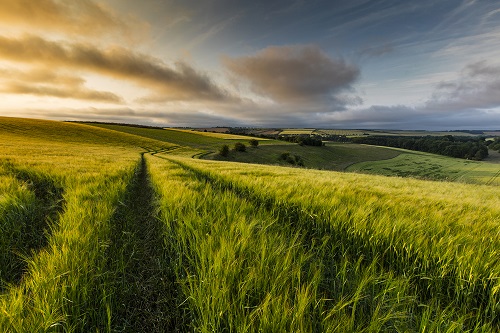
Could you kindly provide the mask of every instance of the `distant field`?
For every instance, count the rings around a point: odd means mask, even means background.
[[[385,160],[361,162],[350,166],[345,170],[390,176],[411,177],[438,180],[494,185],[500,185],[500,164],[491,163],[479,161],[472,161],[447,157],[431,154],[416,152],[405,152],[393,158]]]
[[[366,131],[358,130],[346,130],[340,129],[336,130],[332,129],[318,129],[313,132],[313,134],[324,135],[330,135],[349,136],[347,137],[354,136],[360,136],[366,133]]]
[[[380,135],[403,136],[443,136],[447,135],[462,136],[477,136],[476,134],[472,134],[467,132],[449,132],[423,131],[391,130],[371,130],[366,132],[371,135]]]
[[[167,130],[171,130],[178,131],[186,133],[190,133],[204,136],[226,140],[246,140],[255,139],[261,141],[266,141],[270,139],[255,137],[255,138],[247,136],[222,133],[207,132],[201,131],[191,130],[172,128],[164,128]]]
[[[251,137],[176,129],[155,129],[106,124],[102,125],[90,124],[98,127],[135,135],[148,139],[159,140],[177,146],[169,152],[181,156],[215,160],[288,166],[293,166],[279,157],[282,153],[288,153],[292,156],[299,156],[303,161],[304,167],[316,169],[363,172],[390,176],[413,177],[434,180],[442,180],[494,185],[499,184],[498,164],[469,161],[435,155],[392,148],[353,144],[328,143],[323,147],[300,146],[296,144],[274,140],[260,140],[259,148],[252,148],[247,144]],[[218,151],[222,145],[227,144],[231,147],[236,142],[242,142],[247,145],[247,151],[243,153],[232,152],[226,157],[219,156]],[[321,130],[325,133],[340,135],[352,135],[356,133],[349,130]],[[312,130],[308,129],[292,130],[295,134]],[[383,133],[380,131],[360,131],[359,134],[366,133]],[[409,135],[423,132],[414,132],[404,131]],[[428,133],[442,134],[450,132],[430,132]],[[393,135],[399,135],[397,131],[392,131]],[[493,151],[491,161],[495,159]]]
[[[216,153],[209,154],[203,157],[206,159],[233,161],[240,162],[289,166],[291,164],[279,159],[280,155],[284,153],[289,153],[293,156],[297,155],[303,159],[305,168],[309,168],[331,170],[343,170],[351,164],[369,160],[368,161],[393,158],[401,153],[398,151],[386,148],[364,145],[332,143],[322,147],[301,146],[296,144],[279,144],[281,142],[270,145],[263,145],[256,148],[248,147],[246,152],[231,152],[228,157],[222,157]]]
[[[314,129],[284,129],[278,134],[281,135],[309,135],[313,133]]]
[[[475,136],[477,135],[465,132],[447,132],[425,131],[391,130],[360,130],[338,129],[318,129],[313,132],[313,134],[324,135],[341,135],[350,137],[366,135],[393,136],[443,136],[447,135],[462,136]],[[486,135],[492,135],[491,133]]]
[[[215,135],[204,135],[208,133],[187,130],[167,129],[157,129],[126,126],[107,124],[88,124],[90,125],[136,135],[166,142],[181,146],[186,146],[195,149],[207,150],[212,150],[223,144],[227,144],[227,139],[220,137],[224,134],[211,133]],[[247,142],[253,138],[249,137],[241,136],[241,139],[232,139],[236,141]]]
[[[115,131],[111,131],[104,126],[99,129],[85,125],[74,123],[63,123],[52,121],[34,121],[30,119],[0,117],[0,133],[8,133],[11,138],[15,138],[21,140],[25,140],[26,134],[30,132],[30,139],[48,140],[53,143],[82,144],[98,145],[107,144],[112,146],[133,147],[141,146],[153,150],[166,147],[171,147],[172,145],[165,142],[160,142],[147,137],[142,136],[130,135],[134,132],[117,134]],[[68,131],[71,135],[62,136],[58,131]],[[7,145],[15,144],[13,139],[3,143]]]

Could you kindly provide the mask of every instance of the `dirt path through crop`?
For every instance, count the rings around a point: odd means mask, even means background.
[[[111,266],[110,271],[117,275],[110,280],[114,283],[113,308],[111,318],[113,331],[122,332],[170,332],[183,331],[179,322],[181,317],[177,312],[176,299],[178,294],[175,283],[175,275],[170,265],[170,257],[168,251],[164,245],[163,228],[159,218],[154,193],[149,181],[145,160],[142,158],[141,165],[128,189],[125,200],[119,207],[115,215],[112,233],[112,242],[109,254]]]

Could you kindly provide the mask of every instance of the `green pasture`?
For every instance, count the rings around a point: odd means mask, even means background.
[[[212,153],[204,156],[205,159],[240,162],[289,166],[290,164],[280,159],[280,155],[284,153],[288,153],[293,156],[300,156],[304,162],[304,167],[316,169],[335,170],[343,170],[348,166],[354,163],[370,160],[388,159],[397,156],[400,152],[387,148],[370,146],[366,145],[351,144],[329,143],[325,146],[321,147],[303,146],[295,144],[283,144],[279,141],[271,145],[260,145],[256,148],[252,147],[247,147],[246,152],[231,152],[229,156],[223,157],[216,153]]]
[[[460,136],[477,136],[477,134],[473,134],[466,132],[458,132],[436,131],[421,131],[399,130],[367,130],[366,133],[370,135],[394,136],[443,136],[447,135]]]
[[[438,155],[407,151],[393,158],[385,160],[360,162],[349,166],[346,171],[358,172],[390,176],[411,177],[434,180],[443,180],[447,181],[495,185],[500,185],[500,164],[480,161],[475,161],[452,158]]]

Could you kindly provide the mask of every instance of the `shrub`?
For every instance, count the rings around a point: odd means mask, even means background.
[[[279,159],[287,162],[290,164],[300,166],[304,166],[304,163],[301,157],[297,155],[290,155],[290,153],[286,152],[281,154],[280,153]]]
[[[246,147],[243,143],[239,142],[237,142],[236,144],[235,142],[234,149],[235,151],[244,152],[246,151]]]
[[[219,155],[224,157],[228,156],[229,152],[229,146],[227,145],[223,145],[219,150]]]
[[[249,142],[252,147],[257,147],[259,145],[259,141],[255,139],[251,139]]]
[[[280,154],[280,155],[279,159],[283,160],[287,160],[290,155],[288,152],[287,152]]]

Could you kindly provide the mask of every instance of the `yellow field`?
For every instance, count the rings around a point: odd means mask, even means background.
[[[284,129],[278,134],[281,135],[309,135],[313,133],[314,129]]]
[[[228,140],[244,140],[255,139],[261,141],[263,141],[270,140],[265,138],[251,137],[246,136],[229,134],[223,133],[205,132],[186,129],[171,128],[167,128],[165,129],[179,131],[181,132],[198,134],[199,135],[204,136],[221,139]]]

